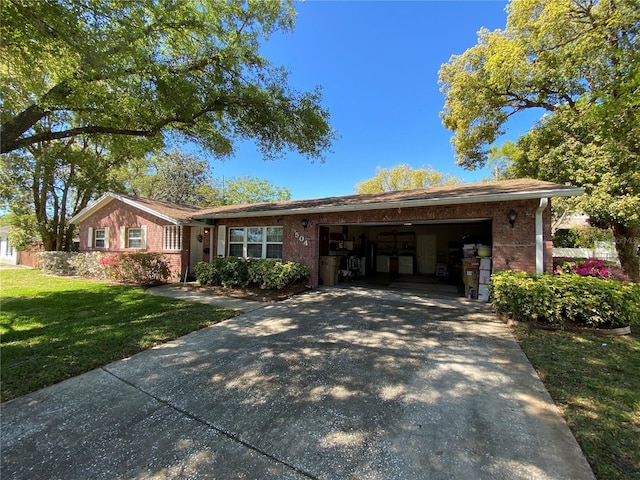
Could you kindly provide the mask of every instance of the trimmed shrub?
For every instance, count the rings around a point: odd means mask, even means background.
[[[562,328],[571,325],[583,326],[593,328],[614,328],[631,325],[640,326],[640,284],[630,283],[626,284],[611,280],[574,274],[554,275],[535,275],[517,272],[506,271],[493,274],[490,286],[490,300],[497,312],[511,315],[514,319],[522,321],[534,321],[539,323]]]
[[[295,262],[284,262],[280,260],[264,259],[252,260],[249,266],[249,278],[251,283],[266,289],[281,289],[299,282],[307,281],[310,275],[309,269],[308,265]]]
[[[89,252],[85,253],[80,253],[70,257],[68,261],[77,276],[105,279],[110,277],[109,269],[101,263],[101,260],[105,254],[101,252]]]
[[[116,253],[104,255],[100,260],[100,264],[104,266],[110,274],[111,278],[119,282],[141,285],[151,285],[166,282],[171,273],[166,257],[162,253],[139,252],[134,253]]]
[[[196,278],[201,285],[219,285],[225,287],[245,287],[251,285],[266,289],[280,289],[302,281],[306,281],[309,277],[309,267],[304,264],[293,262],[284,262],[280,260],[270,259],[217,258],[210,263],[200,262],[195,266]]]
[[[75,275],[75,270],[70,260],[78,254],[73,252],[49,251],[37,253],[37,258],[42,270],[57,275],[64,276]]]

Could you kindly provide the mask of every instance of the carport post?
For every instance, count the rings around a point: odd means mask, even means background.
[[[544,243],[543,212],[546,208],[548,204],[548,198],[540,198],[539,206],[536,211],[535,220],[536,249],[536,273],[541,275],[544,271]]]

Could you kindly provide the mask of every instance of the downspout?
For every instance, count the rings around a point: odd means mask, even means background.
[[[544,211],[548,205],[548,198],[540,198],[540,202],[535,215],[535,225],[536,247],[536,273],[541,275],[544,271],[544,239],[543,216]]]

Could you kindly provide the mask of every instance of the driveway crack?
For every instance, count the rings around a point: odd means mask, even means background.
[[[279,458],[242,438],[239,434],[207,420],[199,417],[188,411],[168,401],[141,388],[137,385],[105,368],[107,367],[101,367],[103,371],[147,396],[175,411],[219,433],[246,448],[250,449],[263,456],[290,469],[307,478],[314,480],[321,480],[320,478],[284,460]]]

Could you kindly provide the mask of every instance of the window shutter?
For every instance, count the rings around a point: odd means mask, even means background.
[[[104,230],[104,248],[107,249],[109,248],[109,227],[105,227]]]
[[[93,227],[88,227],[87,248],[92,248],[93,246]]]
[[[144,250],[146,249],[147,228],[147,226],[146,225],[142,225],[141,228],[141,246],[140,248]]]
[[[120,249],[124,249],[126,244],[126,228],[125,226],[121,226],[120,229]]]
[[[220,225],[216,228],[218,228],[217,247],[216,251],[218,258],[225,257],[226,253],[226,225]]]

